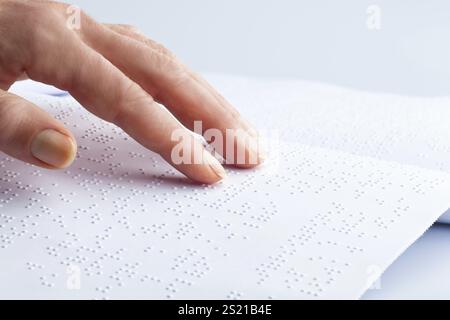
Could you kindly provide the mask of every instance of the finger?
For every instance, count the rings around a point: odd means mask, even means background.
[[[75,157],[77,148],[75,140],[71,133],[58,121],[45,112],[29,102],[13,94],[0,90],[0,150],[11,156],[26,162],[42,167],[52,169],[66,168],[72,163]]]
[[[218,129],[222,134],[221,148],[217,151],[230,163],[240,167],[253,167],[261,163],[264,158],[259,146],[257,133],[224,98],[219,95],[209,84],[184,66],[170,52],[133,29],[125,26],[118,26],[110,25],[106,27],[94,25],[86,34],[86,40],[88,44],[97,50],[143,88],[154,96],[157,101],[162,103],[187,127],[194,130],[196,121],[202,121],[202,134],[211,129]]]
[[[198,182],[211,184],[222,180],[225,175],[224,169],[217,160],[208,153],[200,142],[185,143],[184,152],[205,160],[201,163],[186,161],[180,163],[172,160],[172,151],[180,142],[172,138],[172,133],[184,130],[185,136],[194,135],[185,128],[163,107],[155,102],[152,97],[139,86],[127,77],[117,68],[100,54],[89,47],[76,37],[66,35],[64,44],[58,42],[49,44],[35,55],[41,59],[26,71],[32,79],[53,85],[59,88],[70,92],[83,106],[96,115],[119,126],[142,145],[158,153],[176,168],[190,178]],[[65,51],[65,57],[61,58],[61,51]]]

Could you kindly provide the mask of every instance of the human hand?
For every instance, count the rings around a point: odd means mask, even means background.
[[[193,180],[209,184],[222,180],[226,173],[217,159],[210,154],[192,132],[195,121],[201,121],[203,134],[206,130],[215,129],[222,133],[221,144],[226,147],[216,149],[229,163],[239,167],[247,168],[259,165],[263,160],[258,147],[256,132],[242,118],[237,111],[204,80],[186,67],[171,53],[161,45],[149,39],[132,27],[121,25],[106,25],[98,23],[84,13],[79,14],[79,25],[74,27],[68,23],[73,8],[66,4],[48,1],[0,0],[0,150],[16,158],[38,166],[53,169],[68,167],[74,160],[77,148],[74,136],[61,123],[33,104],[7,91],[15,81],[26,78],[52,85],[67,91],[93,114],[119,126],[134,139],[149,149],[159,154],[177,169]],[[172,137],[175,131],[192,139],[183,141],[182,153],[193,160],[180,163],[173,158],[173,150],[181,143]],[[230,145],[229,140],[231,131],[239,132]],[[193,157],[200,157],[202,162],[194,161]]]

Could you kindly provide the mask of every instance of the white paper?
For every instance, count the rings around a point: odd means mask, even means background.
[[[348,152],[353,154],[374,157],[379,159],[414,165],[435,170],[450,172],[450,97],[411,97],[389,94],[369,93],[325,84],[295,80],[263,80],[209,75],[209,80],[249,118],[263,128],[270,128],[278,131],[282,140]],[[440,218],[440,222],[450,223],[450,212]]]
[[[70,169],[58,172],[48,171],[24,164],[5,155],[0,156],[0,298],[73,298],[96,299],[127,298],[198,299],[274,299],[359,298],[378,276],[450,206],[450,177],[447,173],[320,148],[291,143],[282,144],[262,168],[250,171],[229,169],[230,178],[222,184],[207,187],[193,185],[155,155],[136,144],[117,128],[105,123],[89,114],[70,98],[57,98],[29,95],[28,97],[67,125],[76,135],[79,145],[78,159]]]

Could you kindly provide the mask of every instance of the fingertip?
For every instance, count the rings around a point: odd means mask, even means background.
[[[219,182],[227,178],[227,174],[224,168],[220,162],[211,154],[208,151],[204,150],[204,156],[205,164],[210,168],[208,168],[211,173],[210,176],[213,178],[209,180],[208,184],[214,184]]]
[[[182,172],[189,178],[194,181],[201,184],[212,185],[219,183],[227,178],[227,174],[224,168],[220,162],[211,154],[204,148],[202,158],[202,162],[198,164],[185,164],[178,169]]]
[[[267,154],[262,146],[262,144],[258,134],[250,134],[248,131],[243,134],[238,134],[236,138],[234,154],[234,159],[228,160],[233,162],[231,164],[238,168],[245,169],[249,169],[257,167],[265,162]]]
[[[161,154],[165,160],[171,164],[176,169],[182,173],[191,180],[197,183],[211,185],[218,183],[227,177],[226,171],[220,162],[196,139],[189,134],[184,141],[175,147],[177,148],[168,153],[166,148]]]

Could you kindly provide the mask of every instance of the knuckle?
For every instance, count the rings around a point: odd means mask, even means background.
[[[176,56],[168,49],[163,45],[159,43],[152,40],[148,40],[150,41],[152,45],[151,46],[153,50],[164,56],[169,58],[174,61],[177,60]]]
[[[157,101],[162,101],[166,100],[170,94],[170,92],[174,92],[178,90],[182,91],[185,88],[189,88],[193,80],[189,76],[185,71],[181,69],[175,70],[174,67],[169,67],[171,71],[168,75],[166,72],[164,82],[156,89],[151,93]],[[161,67],[163,71],[168,69],[167,65]],[[167,64],[167,62],[164,63]]]
[[[0,132],[3,132],[0,136],[0,146],[3,146],[9,143],[12,143],[13,133],[16,132],[15,128],[20,125],[23,119],[23,110],[22,109],[15,99],[12,98],[9,94],[5,92],[0,92]]]
[[[0,21],[2,33],[2,42],[4,43],[13,42],[16,48],[21,47],[23,48],[28,46],[34,38],[39,29],[37,26],[40,20],[46,21],[44,14],[47,14],[40,7],[28,2],[16,1],[7,1],[2,5],[2,9],[0,12]],[[21,27],[17,29],[17,21],[21,21]],[[4,47],[8,49],[8,46]]]
[[[188,86],[194,81],[185,70],[178,66],[177,67],[177,72],[174,72],[172,76],[172,81],[171,79],[172,85],[176,88],[180,88]]]
[[[132,25],[124,24],[119,24],[118,27],[119,28],[131,34],[142,34],[142,32],[136,27]]]
[[[144,92],[139,86],[132,82],[122,85],[122,89],[119,89],[115,97],[115,103],[112,108],[109,109],[103,117],[107,121],[115,124],[121,127],[125,123],[127,123],[129,118],[138,115],[140,111],[141,105],[150,105],[154,103],[154,101],[152,97]]]
[[[128,37],[136,39],[140,41],[146,41],[145,35],[136,27],[132,25],[124,24],[107,24],[105,25],[114,31],[115,31],[119,33]]]
[[[69,29],[65,28],[66,20],[65,16],[57,9],[58,7],[51,4],[42,5],[38,5],[38,3],[32,2],[26,2],[30,3],[24,11],[24,16],[22,17],[25,22],[22,29],[25,43],[33,55],[42,54],[42,51],[48,52],[48,48],[59,44],[62,38],[63,40],[68,30]]]

